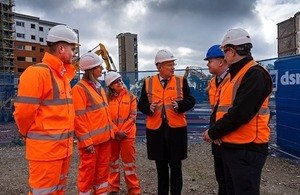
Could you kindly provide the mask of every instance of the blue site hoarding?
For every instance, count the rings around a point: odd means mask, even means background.
[[[276,112],[277,134],[277,146],[283,150],[288,152],[300,158],[300,55],[293,56],[284,58],[275,61],[275,66],[277,83],[276,90]]]

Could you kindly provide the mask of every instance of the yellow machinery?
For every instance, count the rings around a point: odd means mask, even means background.
[[[101,56],[104,61],[106,65],[106,70],[109,71],[117,71],[116,67],[106,48],[101,42],[100,44],[93,48],[93,49],[87,52],[92,52],[94,50],[98,47],[100,48],[94,52],[98,55],[102,55]],[[73,64],[77,70],[78,72],[79,70],[79,64],[80,58],[73,60]]]

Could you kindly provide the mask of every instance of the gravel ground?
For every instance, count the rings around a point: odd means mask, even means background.
[[[217,185],[214,177],[212,156],[209,143],[189,143],[189,148],[188,159],[183,162],[183,172],[184,180],[183,195],[202,195],[217,194]],[[281,155],[275,155],[274,153],[269,155],[262,174],[261,189],[261,195],[293,195],[300,194],[300,162],[295,160],[288,159]],[[2,146],[0,149],[0,171],[1,175],[0,180],[0,195],[20,195],[27,194],[28,164],[24,156],[25,146]],[[142,142],[136,143],[137,163],[137,170],[143,195],[152,195],[156,194],[156,173],[154,161],[149,161],[146,156],[146,146]],[[66,195],[75,195],[77,190],[76,187],[76,180],[78,161],[78,153],[75,145],[68,183]],[[15,129],[11,130],[14,124],[6,125],[0,124],[0,139],[3,142],[13,138],[16,145],[21,143],[16,138],[17,134]],[[120,194],[126,194],[125,190],[124,181],[122,181],[122,186],[123,190]]]

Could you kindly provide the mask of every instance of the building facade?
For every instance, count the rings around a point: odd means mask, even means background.
[[[122,76],[123,80],[130,80],[130,84],[135,84],[138,80],[138,49],[137,38],[137,34],[133,34],[126,32],[128,33],[121,33],[116,36],[118,40],[118,44],[119,64],[119,71]]]
[[[277,28],[278,30],[277,34],[278,36],[278,57],[288,56],[289,55],[300,54],[300,12],[297,12],[294,16],[289,19],[288,19],[277,24]]]
[[[59,23],[43,20],[38,17],[15,13],[15,48],[14,52],[16,68],[15,69],[17,75],[20,75],[29,65],[41,62],[44,54],[48,49],[46,39],[48,33],[51,28],[56,25],[61,24]],[[78,34],[79,34],[79,30],[73,29]],[[77,56],[79,53],[77,50]]]

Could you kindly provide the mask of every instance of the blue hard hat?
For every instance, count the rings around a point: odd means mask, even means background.
[[[207,57],[203,59],[206,60],[207,60],[211,58],[224,58],[224,54],[222,50],[220,49],[220,45],[214,45],[208,49],[206,56]]]

